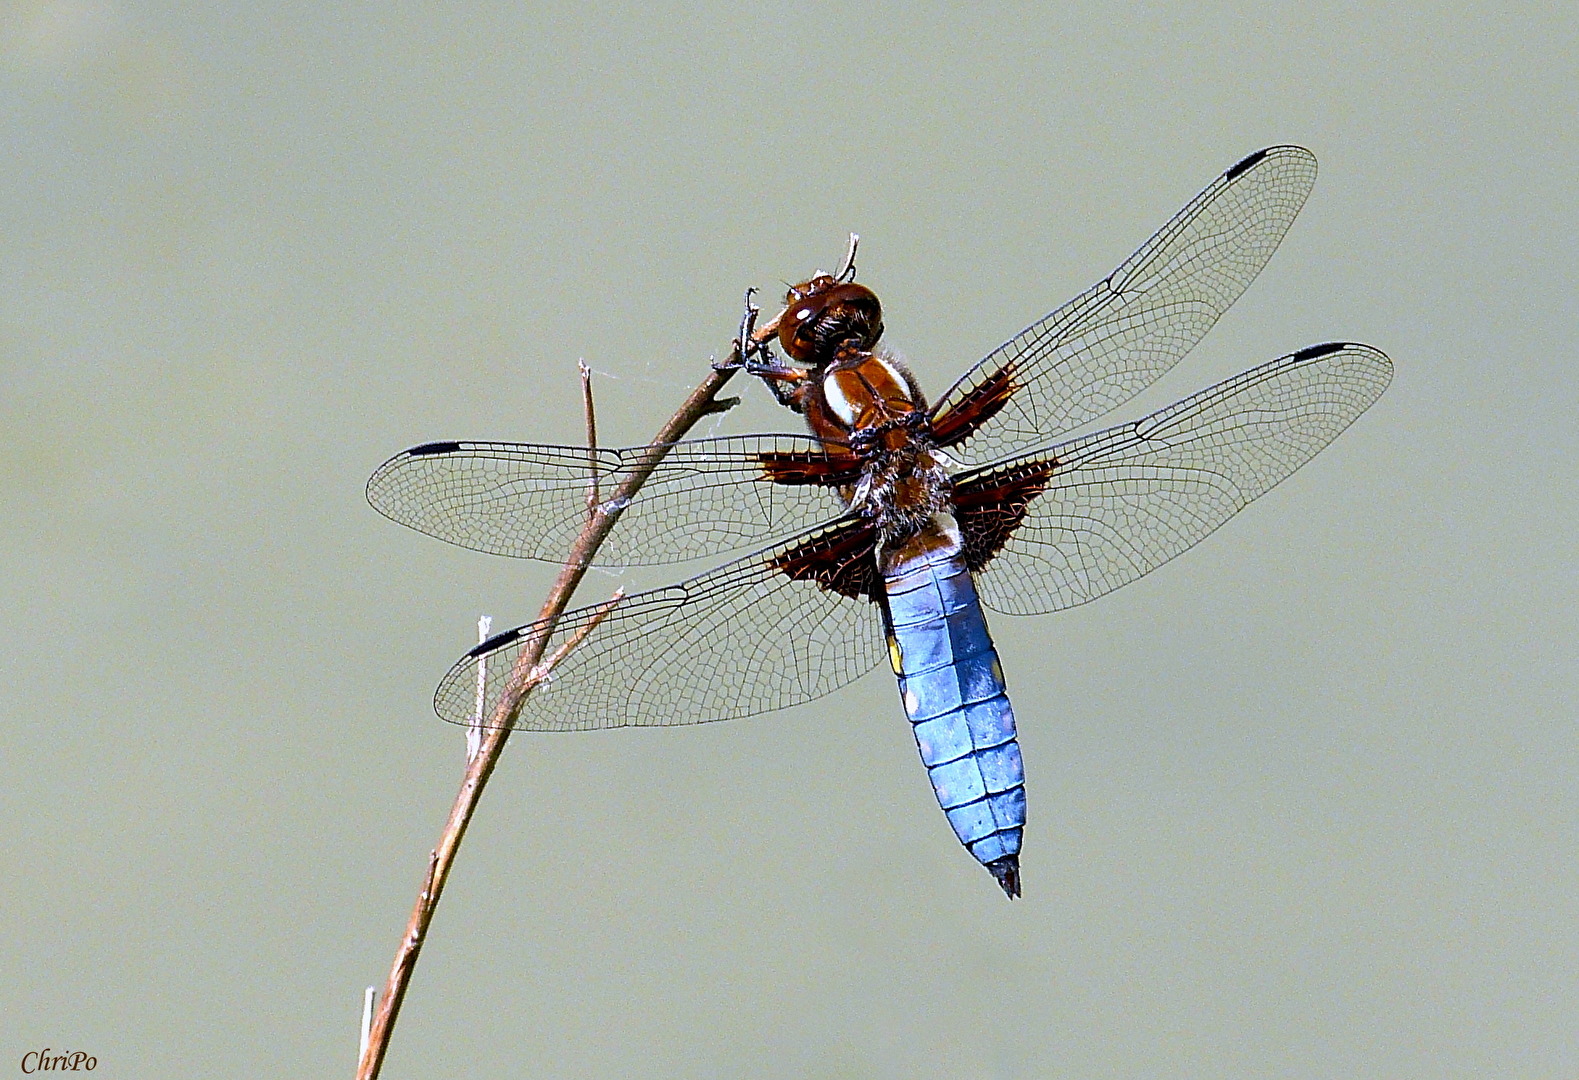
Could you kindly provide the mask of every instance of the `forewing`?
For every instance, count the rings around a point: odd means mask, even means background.
[[[961,502],[970,507],[974,492],[1014,492],[1001,509],[987,514],[967,535],[995,537],[1002,547],[978,561],[987,564],[976,585],[987,606],[1009,614],[1035,614],[1077,606],[1137,579],[1199,542],[1245,505],[1280,482],[1326,446],[1377,399],[1391,380],[1391,362],[1382,352],[1364,345],[1333,343],[1311,347],[1248,371],[1142,419],[956,478]]]
[[[1106,279],[1029,327],[984,358],[942,397],[933,417],[940,427],[972,430],[970,414],[990,402],[993,415],[962,445],[965,457],[984,463],[1047,441],[1112,411],[1158,379],[1191,349],[1256,276],[1277,247],[1315,182],[1316,162],[1311,152],[1296,146],[1276,146],[1251,155],[1220,176]],[[992,392],[994,381],[1014,387],[1005,400]]]
[[[820,583],[807,563],[807,552],[851,552],[871,529],[863,519],[845,519],[680,583],[622,598],[592,633],[555,668],[552,677],[529,695],[514,727],[547,731],[692,724],[748,716],[806,702],[830,693],[874,668],[885,653],[879,611],[867,598],[852,598],[826,585],[851,580],[832,572]],[[465,725],[478,715],[490,718],[537,624],[530,624],[487,641],[454,665],[435,693],[435,710],[446,721]],[[565,613],[548,645],[546,656],[598,615],[598,606]],[[482,691],[479,695],[478,664],[483,665]]]
[[[559,561],[588,519],[590,504],[606,503],[651,452],[650,448],[596,448],[496,442],[466,441],[423,444],[393,457],[374,473],[366,486],[369,503],[392,520],[461,547],[494,554]],[[830,462],[819,440],[791,435],[748,435],[674,443],[597,553],[599,566],[653,565],[737,551],[791,531],[803,529],[841,513],[845,507],[831,488],[810,484],[785,484],[769,478],[771,462]]]

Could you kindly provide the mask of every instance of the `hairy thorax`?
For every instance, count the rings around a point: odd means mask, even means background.
[[[891,354],[846,348],[820,374],[809,392],[805,412],[809,426],[819,437],[848,444],[862,460],[862,478],[843,493],[852,508],[873,519],[885,546],[897,544],[928,526],[936,514],[949,508],[949,477],[933,439],[925,401],[910,371]]]

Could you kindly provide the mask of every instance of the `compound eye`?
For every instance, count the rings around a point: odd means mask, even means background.
[[[780,331],[780,341],[791,358],[805,362],[809,360],[815,347],[814,342],[815,327],[826,306],[825,300],[820,297],[804,301],[793,307],[784,318],[788,325]]]

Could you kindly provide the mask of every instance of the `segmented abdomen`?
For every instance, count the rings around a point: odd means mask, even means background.
[[[902,700],[939,803],[961,841],[984,866],[1018,856],[1025,819],[1024,775],[1012,711],[1000,667],[971,578],[956,543],[919,553],[883,575],[890,617],[890,653]]]

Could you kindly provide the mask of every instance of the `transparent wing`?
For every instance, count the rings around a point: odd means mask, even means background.
[[[587,520],[594,475],[598,501],[607,501],[650,452],[648,448],[598,448],[468,441],[423,444],[394,456],[374,473],[366,486],[369,503],[392,520],[448,542],[480,552],[558,561]],[[677,443],[662,460],[598,553],[599,566],[653,565],[736,551],[840,515],[845,507],[832,489],[814,484],[786,484],[769,480],[766,460],[822,462],[829,460],[819,440],[792,435],[748,435]]]
[[[1004,407],[964,444],[963,454],[982,464],[1046,441],[1109,413],[1158,379],[1190,350],[1259,273],[1280,242],[1313,186],[1317,161],[1307,149],[1280,145],[1250,155],[1220,176],[1106,279],[1024,330],[983,359],[941,398],[935,416],[963,407],[1007,365],[1016,388]]]
[[[523,729],[553,731],[638,726],[685,725],[747,716],[788,707],[826,695],[874,668],[885,653],[879,613],[873,604],[824,589],[814,581],[792,579],[781,567],[798,552],[869,529],[865,521],[846,519],[675,585],[627,596],[528,698],[515,726]],[[442,719],[464,725],[477,715],[491,716],[519,655],[539,624],[529,624],[483,643],[454,665],[435,692],[435,710]],[[544,656],[597,615],[596,606],[563,615]],[[482,691],[479,695],[478,664],[484,666]]]
[[[1333,343],[1311,347],[1253,369],[1145,418],[957,478],[957,487],[995,486],[995,477],[1022,476],[1041,465],[1048,469],[1041,493],[1031,498],[1019,526],[1007,525],[1008,541],[977,579],[978,592],[990,608],[1010,614],[1036,614],[1080,605],[1143,576],[1202,540],[1241,508],[1286,478],[1334,439],[1379,397],[1391,380],[1392,364],[1383,353],[1366,345]]]

